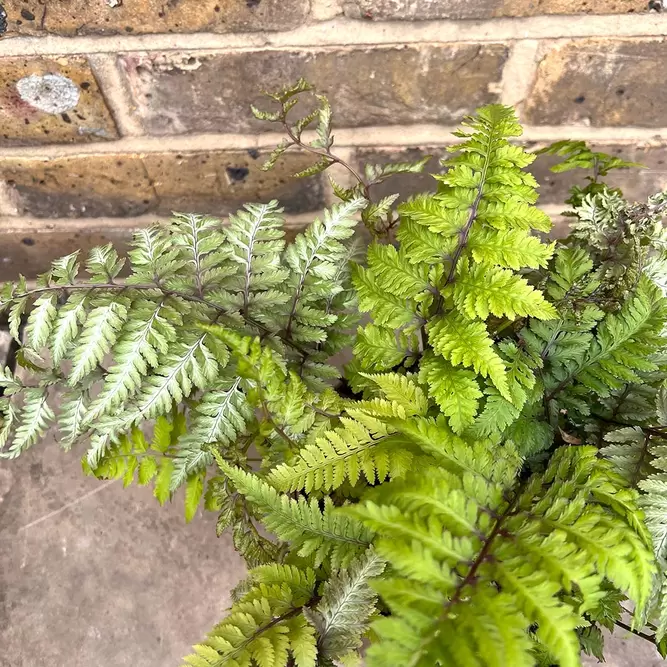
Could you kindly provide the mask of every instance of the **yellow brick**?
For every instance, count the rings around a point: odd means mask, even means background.
[[[40,57],[36,58],[0,58],[0,145],[22,145],[56,143],[72,143],[113,139],[118,137],[117,129],[86,58],[79,57],[52,59]]]

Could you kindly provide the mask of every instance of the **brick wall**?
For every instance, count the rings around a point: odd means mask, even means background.
[[[582,138],[624,157],[642,162],[649,168],[615,176],[631,197],[640,198],[667,185],[667,14],[658,0],[603,0],[4,0],[8,26],[0,51],[0,281],[22,271],[31,276],[45,268],[54,256],[109,240],[123,244],[134,228],[178,210],[225,214],[245,201],[281,198],[295,230],[333,199],[325,177],[294,182],[287,175],[309,163],[309,158],[294,152],[268,175],[258,170],[263,158],[280,137],[252,118],[247,107],[260,99],[258,90],[305,77],[330,96],[336,113],[338,151],[351,161],[377,161],[441,153],[461,117],[483,103],[498,101],[517,105],[526,128],[525,140],[534,146],[561,138]],[[556,212],[567,187],[566,178],[549,174],[546,160],[534,166],[542,184],[542,205]],[[406,187],[416,190],[429,188],[429,177],[413,177]]]

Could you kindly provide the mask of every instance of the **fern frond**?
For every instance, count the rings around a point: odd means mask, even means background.
[[[200,471],[213,463],[213,457],[207,445],[215,444],[223,447],[232,444],[243,431],[253,415],[253,411],[247,400],[246,396],[239,388],[241,377],[233,380],[221,383],[218,387],[206,392],[196,406],[187,435],[178,441],[171,488],[174,490],[181,485],[189,474]]]
[[[420,380],[428,385],[430,395],[437,403],[442,411],[449,419],[449,423],[455,432],[460,433],[471,425],[478,410],[479,400],[482,394],[474,372],[456,368],[443,358],[429,353],[422,358],[420,366]]]
[[[291,302],[284,328],[288,335],[293,334],[296,341],[306,341],[323,342],[326,338],[326,327],[334,321],[327,318],[313,326],[308,320],[314,309],[331,294],[342,289],[341,285],[331,284],[331,280],[340,272],[339,264],[341,259],[348,256],[344,242],[352,236],[357,222],[355,216],[365,206],[365,200],[356,199],[335,206],[330,210],[325,211],[322,221],[318,219],[308,227],[304,233],[297,236],[293,244],[286,250],[285,260],[291,271],[286,287],[291,295]]]
[[[185,261],[181,257],[182,248],[173,245],[167,229],[160,226],[156,225],[136,231],[134,235],[130,250],[128,255],[133,273],[128,278],[128,284],[145,284],[160,283],[178,273],[185,266]]]
[[[392,328],[370,324],[363,327],[359,327],[354,348],[355,357],[360,363],[363,368],[374,371],[381,371],[388,370],[402,363],[407,357],[411,357],[416,351],[416,344],[413,337],[403,332],[397,332]]]
[[[232,245],[231,260],[239,265],[240,271],[230,283],[230,287],[240,295],[239,309],[247,316],[261,317],[263,309],[282,305],[286,301],[278,295],[277,291],[287,276],[287,272],[281,265],[280,257],[285,245],[284,236],[282,210],[276,201],[272,201],[265,205],[247,205],[230,218],[225,240]],[[263,303],[262,296],[266,292],[274,295],[270,303]]]
[[[468,242],[468,246],[475,262],[488,266],[498,266],[510,269],[518,270],[525,267],[534,268],[546,268],[554,250],[555,244],[543,244],[537,237],[529,235],[524,229],[514,229],[498,230],[486,227],[473,227]]]
[[[594,340],[586,334],[578,339],[578,353],[574,355],[574,363],[559,365],[554,368],[547,394],[549,401],[575,381],[604,398],[609,396],[612,390],[617,390],[628,383],[642,382],[638,373],[657,370],[656,364],[651,361],[651,355],[664,346],[664,340],[661,335],[667,305],[667,301],[658,288],[645,277],[639,281],[634,295],[626,302],[618,313],[610,313],[599,323]],[[591,340],[589,345],[583,344]]]
[[[169,279],[169,285],[202,297],[213,288],[218,286],[225,275],[226,260],[229,254],[229,249],[224,243],[225,238],[220,220],[207,216],[192,214],[175,214],[172,221],[172,242],[180,251],[179,259],[183,262],[183,274],[177,274]]]
[[[362,312],[372,312],[374,320],[377,324],[391,329],[404,327],[412,323],[416,320],[417,307],[414,301],[397,296],[384,290],[371,270],[358,266],[353,267],[353,280],[359,300],[359,307]]]
[[[290,565],[259,568],[250,572],[249,579],[252,585],[242,598],[233,604],[228,616],[211,631],[204,642],[193,647],[195,653],[185,658],[185,667],[284,667],[291,657],[296,667],[315,667],[317,651],[314,630],[306,621],[301,610],[314,594],[315,580],[313,570],[300,571]]]
[[[53,364],[57,366],[68,356],[70,349],[78,334],[81,326],[85,321],[88,304],[88,296],[84,293],[76,293],[69,296],[67,302],[60,310],[49,341],[49,348],[51,352]]]
[[[636,534],[615,502],[633,505],[634,498],[621,488],[605,464],[596,459],[595,448],[561,448],[545,472],[508,491],[506,484],[475,484],[471,480],[432,469],[426,482],[418,473],[379,490],[380,495],[348,510],[379,534],[378,553],[388,560],[396,576],[378,587],[392,614],[391,618],[379,620],[373,625],[381,640],[368,651],[369,665],[455,665],[503,664],[512,655],[512,664],[533,665],[532,646],[526,630],[534,622],[538,638],[561,665],[579,665],[579,645],[574,630],[580,621],[579,611],[562,600],[558,593],[576,583],[585,594],[584,605],[597,600],[606,576],[643,606],[651,578],[651,560],[641,535]],[[499,640],[501,645],[487,643],[489,635]],[[553,502],[558,495],[564,498],[562,504]],[[604,488],[610,495],[599,495]]]
[[[475,371],[483,377],[489,377],[502,395],[509,400],[509,390],[505,365],[501,357],[494,349],[494,344],[488,333],[485,324],[476,320],[471,321],[455,313],[450,313],[446,316],[433,320],[429,327],[429,339],[434,351],[442,356],[455,366],[473,367]]]
[[[56,302],[56,294],[52,293],[47,293],[37,299],[29,316],[26,329],[26,335],[28,343],[35,351],[39,351],[46,343],[54,326],[57,315]]]
[[[182,324],[182,318],[178,311],[163,300],[155,302],[140,299],[133,303],[127,321],[113,350],[114,357],[116,362],[109,370],[102,390],[91,405],[87,419],[91,421],[110,413],[115,408],[137,392],[149,369],[158,367],[160,358],[168,353],[169,346],[177,338],[176,327]]]
[[[49,425],[55,418],[54,412],[48,403],[48,387],[28,388],[22,391],[23,401],[22,407],[18,413],[10,411],[9,415],[12,423],[16,429],[11,445],[3,456],[10,458],[16,457],[33,445],[43,436]]]
[[[170,346],[164,365],[157,369],[155,375],[149,376],[143,385],[135,404],[136,410],[134,419],[143,418],[154,418],[168,412],[174,402],[180,402],[191,394],[193,388],[204,389],[209,388],[215,379],[218,368],[218,364],[206,344],[207,334],[196,335],[191,333],[185,340],[181,339]]]
[[[400,477],[408,468],[412,457],[409,452],[401,451],[400,443],[390,437],[391,431],[378,422],[371,422],[370,428],[357,420],[343,417],[340,422],[344,425],[334,430],[325,432],[323,436],[316,438],[315,443],[307,445],[299,453],[297,462],[293,464],[282,464],[271,472],[267,480],[282,492],[305,490],[308,494],[314,490],[330,491],[339,487],[347,480],[352,485],[356,484],[363,474],[369,484],[382,482],[388,477]],[[355,410],[353,414],[359,418],[363,418],[363,413]],[[405,410],[400,413],[405,417]]]
[[[86,416],[88,412],[90,397],[86,391],[82,392],[66,392],[62,399],[59,418],[60,429],[63,436],[62,443],[65,448],[69,448],[89,427],[86,421]]]
[[[345,569],[334,573],[324,585],[321,599],[314,610],[306,609],[306,617],[313,625],[317,631],[318,655],[321,660],[338,660],[359,649],[362,642],[362,637],[368,629],[369,620],[375,611],[376,595],[370,586],[373,580],[384,572],[385,563],[374,551],[370,550]]]
[[[357,521],[338,512],[329,497],[325,498],[323,510],[315,498],[308,501],[301,496],[296,500],[286,495],[281,495],[271,486],[259,478],[229,465],[218,456],[217,461],[224,474],[230,478],[236,488],[263,514],[266,527],[281,539],[290,542],[294,551],[302,557],[313,556],[317,565],[330,558],[332,567],[339,567],[347,564],[370,544],[370,534]]]
[[[104,298],[97,302],[93,301],[93,307],[83,324],[82,329],[72,356],[72,369],[69,375],[69,386],[74,386],[95,369],[112,347],[117,339],[128,313],[129,299],[120,296],[114,299]]]
[[[441,244],[445,244],[441,253],[436,254],[448,253],[457,245],[452,239],[447,246],[447,237],[453,237],[465,224],[467,216],[464,211],[456,210],[451,207],[445,206],[441,198],[424,195],[420,195],[399,206],[399,212],[410,221],[426,228],[433,233],[437,233]],[[430,240],[430,245],[435,245],[434,237],[422,234],[417,229],[413,229],[414,234],[419,236],[415,241],[415,245],[421,245],[423,240]]]
[[[398,251],[392,246],[375,243],[368,247],[368,266],[373,273],[380,288],[400,298],[415,298],[429,287],[429,281],[428,277],[429,269],[428,265],[412,263],[405,251]]]
[[[514,320],[518,316],[529,316],[539,319],[549,320],[557,318],[557,313],[553,306],[545,300],[541,293],[528,285],[527,281],[508,270],[480,263],[474,265],[464,261],[459,262],[453,292],[453,298],[457,308],[469,318],[487,319],[490,314]]]
[[[381,374],[364,374],[365,377],[375,383],[379,388],[386,399],[396,404],[405,410],[406,415],[425,415],[429,407],[427,399],[422,389],[412,378],[396,373],[383,373]]]
[[[667,571],[667,478],[664,473],[667,469],[667,439],[662,436],[659,429],[644,429],[638,426],[613,429],[605,434],[604,439],[608,444],[601,451],[602,455],[608,459],[614,470],[630,484],[641,491],[640,503],[645,515],[645,522],[651,537],[655,556],[659,570],[654,580],[652,596],[652,607],[648,616],[656,621],[656,634],[659,642],[667,632],[667,587],[664,582]],[[659,424],[663,427],[667,424],[667,420],[664,408],[667,391],[664,387],[659,390],[656,402],[656,414]]]
[[[444,263],[454,248],[454,240],[446,238],[406,216],[402,221],[396,233],[397,238],[408,260],[413,263],[425,263],[429,264]]]
[[[90,275],[92,283],[113,283],[120,273],[126,260],[120,258],[111,243],[105,245],[92,248],[85,266]]]

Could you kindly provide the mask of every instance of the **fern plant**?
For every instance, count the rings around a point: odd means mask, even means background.
[[[610,169],[631,166],[575,143],[560,143],[549,150],[567,159],[556,169],[592,168],[587,186],[572,189],[571,235],[555,243],[544,240],[551,221],[537,206],[537,183],[526,169],[536,157],[515,143],[522,131],[511,108],[490,104],[465,121],[431,191],[396,206],[397,195],[375,201],[373,186],[393,176],[422,171],[427,161],[358,167],[335,155],[331,107],[320,95],[312,112],[294,120],[295,107],[312,89],[303,81],[268,96],[273,108],[252,110],[258,118],[281,125],[287,136],[264,167],[271,168],[287,149],[312,152],[314,164],[296,176],[318,174],[334,164],[349,170],[351,187],[331,182],[340,201],[288,244],[278,203],[248,205],[225,221],[199,215],[178,215],[168,224],[139,232],[126,259],[107,246],[92,250],[82,270],[77,253],[59,260],[32,284],[22,278],[2,291],[2,304],[19,345],[18,366],[0,372],[2,421],[0,453],[13,459],[53,430],[65,449],[82,446],[84,471],[95,476],[152,485],[161,504],[184,485],[186,519],[193,519],[201,502],[218,516],[218,531],[230,530],[251,571],[236,590],[230,612],[184,660],[191,667],[327,667],[363,664],[380,667],[579,666],[581,651],[603,657],[603,630],[620,626],[653,641],[661,651],[667,626],[667,535],[666,502],[667,436],[665,250],[662,194],[643,205],[629,203],[600,180]],[[362,254],[358,220],[373,238]],[[352,351],[343,370],[335,355]]]

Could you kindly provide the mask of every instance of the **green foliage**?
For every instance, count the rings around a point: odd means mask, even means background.
[[[293,566],[274,566],[259,567],[249,573],[250,590],[230,608],[229,616],[211,631],[204,642],[194,646],[195,653],[185,658],[185,667],[251,667],[256,664],[265,667],[281,667],[291,659],[296,667],[316,667],[315,630],[308,624],[301,611],[306,602],[313,596],[315,585],[315,575],[312,569],[301,570]]]
[[[547,151],[566,159],[556,170],[593,169],[587,187],[572,189],[571,234],[564,240],[544,242],[551,220],[537,206],[537,182],[526,170],[535,157],[516,143],[522,131],[511,108],[491,104],[466,121],[434,181],[434,190],[399,203],[398,193],[376,198],[374,185],[425,169],[428,157],[412,163],[351,165],[334,153],[331,106],[304,81],[270,95],[270,110],[253,109],[256,117],[279,125],[288,137],[272,154],[267,169],[292,147],[306,150],[315,161],[297,176],[318,174],[334,164],[350,174],[345,184],[331,182],[338,202],[287,244],[283,213],[276,202],[247,205],[225,222],[207,216],[177,214],[169,223],[138,231],[126,259],[109,245],[92,249],[82,269],[77,253],[58,260],[33,285],[22,278],[3,287],[0,303],[18,343],[17,368],[0,369],[0,456],[14,458],[53,431],[65,449],[86,443],[85,473],[150,487],[162,505],[181,488],[188,522],[204,508],[218,514],[217,533],[227,531],[249,567],[248,579],[237,587],[229,613],[184,662],[190,667],[390,667],[579,666],[581,653],[604,657],[603,630],[621,624],[665,650],[667,635],[667,356],[665,342],[667,275],[664,194],[634,205],[600,181],[611,169],[633,166],[574,142],[560,142]],[[360,220],[373,237],[362,260],[354,230]]]
[[[583,141],[562,140],[554,143],[542,149],[537,153],[563,157],[564,159],[552,167],[553,173],[560,173],[577,169],[592,169],[599,176],[606,176],[611,170],[624,168],[641,167],[641,164],[627,161],[605,153],[592,151],[588,145]]]
[[[534,178],[522,170],[534,158],[520,148],[510,145],[508,140],[522,132],[511,109],[496,104],[480,110],[479,115],[466,121],[467,130],[457,134],[465,141],[453,149],[460,154],[444,161],[445,174],[437,176],[439,186],[436,195],[419,197],[400,206],[403,221],[398,233],[399,249],[373,244],[368,250],[368,269],[358,268],[353,275],[361,309],[372,313],[373,323],[359,332],[355,352],[363,368],[378,372],[402,364],[407,368],[420,356],[420,378],[454,429],[459,433],[472,424],[481,406],[480,399],[496,390],[511,403],[506,366],[493,333],[521,317],[549,320],[557,316],[556,310],[517,270],[545,265],[554,248],[529,235],[530,229],[549,230],[549,220],[533,205],[537,198]],[[508,241],[523,248],[509,260]],[[484,322],[494,315],[493,329]]]
[[[546,471],[517,484],[510,466],[500,476],[494,459],[479,459],[474,467],[450,454],[435,461],[442,464],[399,483],[392,483],[368,493],[368,499],[356,506],[353,513],[377,534],[376,548],[392,567],[392,575],[374,585],[393,613],[373,625],[381,640],[368,651],[368,665],[468,665],[491,664],[533,665],[532,643],[526,628],[536,625],[535,637],[560,665],[579,665],[579,643],[574,631],[581,623],[581,615],[598,601],[605,577],[636,600],[640,610],[645,606],[653,570],[644,534],[634,532],[625,515],[637,512],[634,493],[619,486],[609,468],[597,458],[595,448],[563,448],[556,451]],[[561,599],[559,592],[571,593],[575,588],[582,592],[577,604]],[[451,474],[455,465],[463,475]]]
[[[425,414],[428,407],[427,399],[419,387],[403,376],[397,375],[370,376],[368,378],[376,382],[382,389],[388,400],[377,399],[359,402],[346,409],[347,416],[340,416],[341,426],[325,433],[300,450],[296,463],[278,465],[269,476],[269,482],[278,489],[284,492],[303,490],[308,493],[317,490],[331,491],[338,488],[346,481],[354,487],[363,476],[368,484],[380,483],[389,478],[401,477],[409,467],[412,460],[410,452],[405,450],[405,443],[394,430],[382,421],[383,417],[402,419],[415,414]]]
[[[611,462],[615,470],[632,486],[641,491],[640,503],[645,512],[647,526],[652,538],[654,551],[660,570],[654,581],[652,600],[655,623],[654,629],[658,640],[662,640],[667,633],[667,511],[667,485],[665,475],[667,467],[667,414],[664,409],[667,404],[667,391],[664,387],[659,390],[657,398],[657,423],[655,427],[629,426],[608,431],[604,436],[607,445],[600,451]]]
[[[371,199],[371,187],[397,175],[421,173],[431,158],[427,157],[412,162],[366,165],[362,173],[333,152],[334,137],[332,133],[333,112],[328,100],[325,96],[314,93],[313,87],[302,79],[276,92],[265,92],[273,109],[279,105],[278,111],[264,110],[251,106],[252,113],[257,119],[278,124],[286,136],[272,153],[261,169],[270,171],[287,150],[296,147],[313,156],[314,163],[294,175],[297,179],[320,174],[336,163],[348,171],[355,183],[350,187],[343,186],[329,176],[334,193],[343,203],[363,199],[365,204],[361,212],[361,220],[368,229],[381,236],[386,236],[398,221],[392,206],[399,195],[390,195],[377,202]],[[304,104],[311,105],[315,105],[296,120],[292,120],[293,110],[303,111]]]
[[[562,140],[554,143],[538,151],[537,153],[557,156],[565,158],[550,168],[555,173],[561,173],[579,169],[590,170],[591,174],[585,178],[589,183],[583,188],[576,186],[571,187],[570,196],[566,203],[576,206],[581,204],[585,197],[605,192],[607,188],[604,183],[600,182],[600,178],[607,176],[610,171],[617,169],[642,168],[641,164],[624,160],[616,156],[594,151],[583,141]]]
[[[315,498],[308,501],[301,497],[296,500],[287,495],[278,493],[270,484],[251,474],[232,467],[223,460],[219,460],[220,467],[241,494],[245,496],[263,517],[264,524],[280,539],[290,543],[290,548],[302,557],[313,556],[316,566],[330,560],[333,568],[347,564],[370,544],[370,534],[361,526],[336,510],[331,499],[326,497],[323,509]]]

